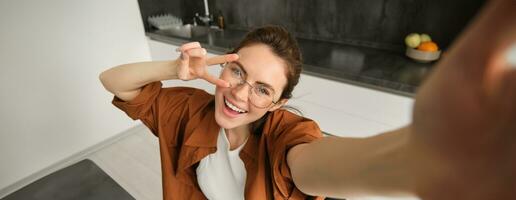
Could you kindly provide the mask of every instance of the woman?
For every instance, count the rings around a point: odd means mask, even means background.
[[[264,27],[250,32],[232,54],[206,59],[206,51],[196,42],[186,44],[180,47],[181,57],[174,61],[137,63],[119,66],[102,73],[101,79],[106,88],[116,95],[113,103],[134,119],[140,119],[159,138],[162,158],[164,197],[168,199],[237,199],[265,199],[266,197],[304,199],[305,195],[294,187],[286,161],[287,150],[298,144],[309,142],[321,136],[319,129],[313,121],[298,116],[280,108],[286,103],[299,79],[301,68],[301,56],[296,42],[285,29],[278,27]],[[198,89],[180,87],[172,88],[161,88],[160,80],[175,79],[190,80],[199,78],[203,79],[216,85],[215,96],[210,95]],[[214,77],[206,72],[206,66],[224,64],[220,78]]]
[[[284,29],[277,27],[263,27],[250,32],[231,54],[206,59],[206,51],[197,43],[189,43],[180,47],[181,57],[173,61],[136,63],[119,66],[104,72],[99,76],[106,89],[115,95],[113,103],[134,119],[140,119],[159,138],[162,162],[164,199],[306,199],[313,195],[343,197],[366,194],[387,195],[415,195],[430,199],[513,199],[515,182],[514,141],[516,110],[515,101],[516,71],[502,68],[506,63],[501,55],[516,39],[516,16],[513,11],[516,7],[512,0],[497,0],[489,3],[480,16],[450,50],[417,94],[413,122],[406,127],[369,138],[357,139],[328,137],[322,138],[316,123],[280,108],[288,101],[301,71],[301,59],[296,42]],[[160,81],[169,79],[203,79],[216,85],[215,96],[197,89],[181,87],[161,88]],[[207,66],[223,64],[224,68],[218,79],[206,73]],[[493,38],[490,44],[480,43],[484,38]]]

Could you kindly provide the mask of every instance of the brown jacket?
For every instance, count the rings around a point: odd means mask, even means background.
[[[214,96],[202,90],[184,87],[162,88],[162,82],[153,82],[143,87],[142,91],[136,98],[129,102],[125,102],[115,96],[112,103],[123,111],[134,120],[139,119],[159,138],[162,171],[163,193],[164,199],[206,199],[198,186],[195,169],[202,158],[216,151],[217,138],[220,128],[214,119]],[[278,109],[270,114],[264,124],[262,133],[252,133],[239,155],[245,166],[247,174],[245,189],[245,199],[250,200],[279,199],[309,199],[313,198],[302,193],[294,185],[286,159],[286,155],[289,149],[295,145],[312,141],[322,136],[317,124],[312,120],[304,118],[282,109]]]

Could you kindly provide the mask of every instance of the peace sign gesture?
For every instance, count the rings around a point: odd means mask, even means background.
[[[206,53],[206,49],[202,48],[199,42],[191,42],[183,45],[176,50],[177,51],[181,52],[177,68],[177,75],[179,79],[184,80],[203,79],[215,85],[222,87],[229,87],[229,83],[212,75],[207,72],[207,67],[237,60],[239,55],[235,54],[229,54],[207,58]]]

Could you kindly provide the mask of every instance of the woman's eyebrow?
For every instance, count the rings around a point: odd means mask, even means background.
[[[244,73],[244,74],[248,74],[247,73],[243,65],[241,65],[243,64],[238,61],[233,61],[233,63],[237,64]]]
[[[239,66],[239,67],[243,72],[246,76],[248,74],[245,69],[243,65],[243,64],[238,61],[233,61],[233,63],[234,63]],[[256,83],[264,85],[266,87],[267,87],[272,90],[275,91],[273,87],[269,84],[264,82],[258,81],[256,81]]]

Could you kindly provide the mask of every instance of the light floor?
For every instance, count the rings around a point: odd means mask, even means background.
[[[125,135],[117,141],[85,157],[95,162],[101,168],[129,193],[138,200],[158,200],[163,199],[162,194],[161,173],[158,140],[145,126],[140,125],[131,130],[131,134]]]

